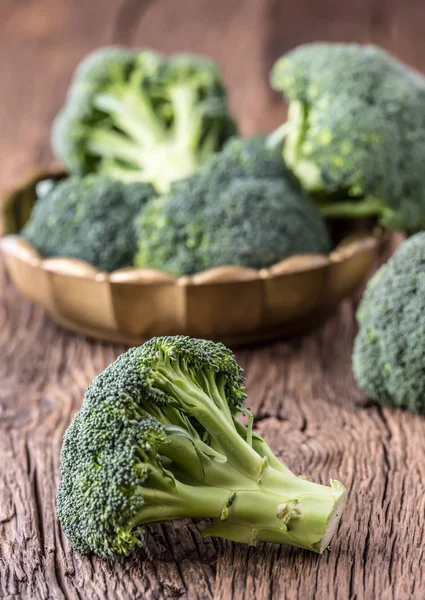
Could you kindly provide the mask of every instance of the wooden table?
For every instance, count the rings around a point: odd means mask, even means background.
[[[273,545],[251,548],[200,536],[202,522],[186,522],[149,527],[147,538],[148,550],[117,566],[72,552],[55,518],[55,500],[62,435],[81,402],[85,386],[124,348],[91,342],[56,327],[42,310],[23,300],[10,284],[0,264],[0,598],[162,599],[185,598],[266,600],[271,599],[425,599],[424,551],[425,477],[425,419],[405,412],[379,408],[365,401],[354,385],[350,364],[351,348],[356,329],[353,302],[347,301],[327,323],[308,336],[253,350],[236,352],[246,372],[250,404],[257,416],[256,427],[291,469],[325,483],[333,476],[344,481],[351,497],[331,551],[320,556]],[[421,0],[408,3],[360,0],[356,2],[253,0],[106,1],[60,0],[0,0],[0,76],[0,177],[2,186],[12,184],[27,168],[45,163],[51,158],[47,143],[50,124],[61,103],[74,65],[87,51],[99,45],[118,43],[151,46],[166,51],[188,50],[209,53],[221,63],[231,87],[231,103],[240,116],[242,132],[246,134],[269,129],[282,119],[282,103],[266,86],[267,73],[276,56],[300,41],[319,39],[373,40],[395,50],[401,58],[425,68],[425,51],[414,41],[423,35],[424,6]]]

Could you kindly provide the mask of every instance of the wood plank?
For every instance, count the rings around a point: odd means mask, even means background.
[[[89,342],[61,331],[40,311],[18,296],[2,273],[0,299],[2,360],[0,366],[2,412],[0,426],[1,495],[0,532],[2,551],[0,566],[0,589],[5,597],[18,593],[27,598],[61,597],[120,598],[140,597],[237,598],[323,598],[418,597],[425,582],[420,569],[425,534],[421,525],[424,506],[423,461],[425,420],[407,413],[369,406],[355,389],[350,372],[350,350],[355,327],[351,302],[346,302],[337,315],[311,336],[258,349],[237,352],[246,371],[250,405],[257,415],[257,427],[278,454],[296,473],[306,474],[323,483],[336,476],[346,483],[351,499],[331,552],[319,558],[306,552],[268,545],[253,549],[221,541],[200,539],[201,522],[150,527],[147,542],[149,553],[141,553],[123,565],[109,565],[103,561],[74,554],[60,532],[54,513],[55,491],[58,480],[58,458],[62,435],[73,413],[78,409],[84,390],[91,378],[123,349]]]

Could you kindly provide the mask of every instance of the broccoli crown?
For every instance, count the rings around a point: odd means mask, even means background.
[[[321,254],[330,251],[330,242],[324,222],[317,207],[303,192],[298,183],[284,167],[279,149],[268,150],[262,139],[247,141],[235,139],[228,142],[222,152],[212,157],[192,177],[174,184],[169,192],[148,204],[137,220],[140,234],[139,249],[136,259],[137,266],[158,268],[177,276],[193,274],[202,270],[223,265],[237,265],[255,268],[267,267],[294,254]]]
[[[359,332],[355,341],[353,357],[353,366],[356,379],[360,388],[366,392],[370,398],[382,404],[404,407],[419,413],[425,413],[425,381],[423,375],[425,367],[425,356],[423,350],[423,341],[425,334],[425,233],[418,233],[402,244],[396,253],[388,263],[381,267],[370,281],[358,310]]]
[[[227,107],[226,92],[218,67],[211,61],[201,56],[185,54],[167,57],[150,50],[132,50],[121,47],[107,47],[96,51],[84,59],[76,70],[65,105],[55,121],[52,136],[53,149],[74,174],[100,173],[126,181],[149,181],[158,189],[167,189],[171,181],[190,175],[206,157],[220,148],[226,139],[235,134],[235,125]]]
[[[157,460],[158,445],[169,443],[170,437],[162,421],[168,424],[167,407],[177,404],[183,415],[173,418],[177,426],[187,413],[190,417],[192,404],[197,400],[182,394],[178,398],[171,386],[179,384],[180,369],[184,369],[185,376],[201,389],[209,390],[209,377],[220,382],[233,411],[244,410],[244,380],[241,369],[230,351],[221,344],[181,336],[175,337],[154,338],[143,346],[128,351],[96,377],[87,391],[82,408],[75,417],[65,435],[61,455],[61,467],[62,479],[58,493],[58,514],[64,530],[77,550],[84,552],[91,550],[107,558],[128,553],[140,543],[136,520],[145,503],[151,501],[148,490],[142,490],[148,478],[155,478],[155,471],[162,472]],[[160,485],[173,491],[173,478],[171,473]],[[168,368],[171,381],[164,384]]]
[[[95,378],[87,390],[81,410],[74,418],[65,434],[61,454],[61,478],[57,499],[57,512],[63,529],[75,549],[82,552],[92,551],[105,558],[118,558],[128,554],[141,544],[141,527],[150,523],[186,517],[202,517],[216,519],[207,533],[251,544],[266,541],[292,544],[320,552],[327,546],[340,516],[345,497],[344,487],[336,481],[328,488],[297,477],[281,464],[264,441],[236,419],[237,411],[246,411],[243,374],[231,352],[220,344],[178,336],[153,339],[143,346],[129,350]]]
[[[425,79],[380,48],[371,45],[316,43],[300,46],[277,61],[271,75],[273,86],[284,93],[290,102],[288,114],[288,133],[284,149],[284,159],[308,191],[339,196],[340,192],[358,201],[329,203],[323,210],[327,216],[346,216],[379,215],[381,224],[388,228],[402,228],[413,232],[425,227],[425,176],[422,153],[425,142]]]
[[[80,178],[76,176],[65,179],[56,184],[37,200],[30,219],[20,234],[36,248],[42,257],[71,257],[81,259],[104,271],[112,271],[132,264],[137,247],[134,220],[140,209],[155,193],[151,185],[143,183],[127,184],[92,175]]]
[[[245,412],[244,402],[246,398],[243,373],[232,352],[222,344],[206,340],[201,340],[184,336],[172,336],[168,337],[154,338],[143,345],[143,373],[151,381],[159,361],[169,362],[189,373],[192,380],[196,381],[198,385],[208,392],[208,381],[204,379],[205,372],[213,373],[215,378],[222,378],[226,399],[233,412]],[[155,399],[161,401],[163,393],[155,392]],[[169,402],[168,396],[166,402]]]

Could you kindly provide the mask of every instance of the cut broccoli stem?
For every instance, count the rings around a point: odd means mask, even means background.
[[[215,520],[211,526],[205,530],[204,535],[212,535],[250,544],[255,545],[261,542],[273,542],[295,546],[321,553],[327,548],[337,527],[346,502],[346,492],[342,485],[337,482],[331,482],[332,487],[318,486],[322,489],[312,494],[305,494],[300,490],[292,494],[244,492],[236,494],[228,511],[227,519]]]
[[[236,490],[207,486],[193,486],[176,481],[173,491],[168,492],[141,487],[140,492],[143,496],[145,503],[139,514],[132,522],[133,526],[180,518],[194,517],[211,518],[215,519],[212,525],[204,531],[204,535],[213,535],[252,545],[267,541],[281,543],[304,548],[320,553],[327,547],[338,524],[345,502],[345,490],[342,485],[333,481],[331,487],[315,485],[315,490],[309,494],[301,487],[297,490],[276,490],[272,493],[261,489],[253,490]]]
[[[332,202],[319,204],[322,215],[327,218],[358,218],[382,215],[388,215],[392,213],[391,209],[386,208],[382,202],[374,198],[368,198],[351,201]]]
[[[292,500],[300,495],[307,497],[335,497],[335,492],[331,488],[317,484],[296,476],[275,458],[273,462],[282,470],[275,468],[268,464],[268,460],[259,463],[263,465],[263,471],[258,478],[258,473],[251,475],[230,464],[224,456],[221,462],[214,456],[211,460],[203,451],[205,446],[199,445],[198,451],[188,437],[172,435],[168,444],[161,446],[160,452],[178,466],[178,471],[184,471],[189,476],[200,484],[218,487],[225,487],[236,492],[243,490],[260,491],[264,493],[271,493],[276,495],[283,501]],[[271,455],[271,450],[264,441],[259,438],[259,440]],[[172,470],[172,466],[168,467]]]
[[[94,106],[109,118],[116,130],[107,130],[105,125],[94,130],[87,141],[87,149],[91,153],[102,158],[106,157],[105,168],[98,169],[126,181],[151,181],[159,191],[166,190],[174,179],[181,179],[193,173],[199,164],[199,160],[195,153],[201,132],[202,111],[194,90],[187,86],[181,85],[171,89],[170,97],[175,117],[172,129],[158,120],[140,88],[113,89],[108,93],[98,94],[94,100]],[[128,168],[119,163],[128,163]]]

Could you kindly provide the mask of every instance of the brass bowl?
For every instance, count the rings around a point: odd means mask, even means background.
[[[67,175],[59,166],[28,177],[21,186],[5,195],[3,202],[4,237],[0,241],[9,274],[18,289],[27,297],[43,306],[54,319],[65,328],[95,338],[136,345],[155,335],[184,334],[218,340],[233,346],[269,340],[296,333],[311,327],[332,311],[343,298],[353,294],[366,279],[378,254],[382,236],[379,231],[357,234],[344,238],[330,255],[302,255],[289,258],[269,268],[258,270],[234,266],[225,266],[207,270],[192,276],[176,278],[158,270],[137,268],[127,268],[108,273],[101,272],[91,265],[78,259],[60,258],[42,259],[34,248],[16,235],[29,217],[36,198],[35,186],[37,182],[47,178],[59,178]]]

